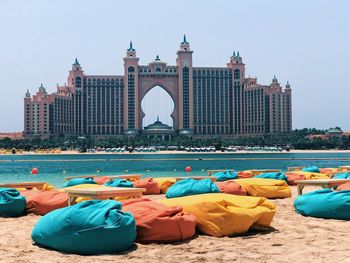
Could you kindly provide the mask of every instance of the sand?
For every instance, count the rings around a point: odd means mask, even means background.
[[[218,238],[203,235],[199,235],[191,241],[174,244],[152,244],[146,245],[138,244],[131,250],[122,254],[94,256],[84,256],[63,254],[58,252],[45,249],[33,245],[31,238],[32,229],[39,216],[31,215],[13,219],[0,218],[0,262],[124,262],[165,262],[252,262],[256,263],[267,262],[350,262],[350,221],[320,219],[304,217],[295,213],[292,204],[296,194],[296,188],[292,186],[293,198],[272,201],[278,205],[278,210],[272,224],[272,228],[268,231],[262,232],[251,232],[242,236]],[[311,187],[304,190],[312,190]]]

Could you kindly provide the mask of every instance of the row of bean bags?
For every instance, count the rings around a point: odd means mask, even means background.
[[[68,193],[63,192],[55,190],[46,191],[42,190],[24,190],[26,191],[21,191],[21,195],[25,197],[26,203],[25,205],[26,213],[33,213],[39,215],[44,215],[54,210],[68,206]]]
[[[26,200],[24,196],[20,195],[19,191],[13,188],[0,188],[0,217],[16,217],[21,216],[25,212],[26,204]]]
[[[321,189],[302,195],[298,196],[294,202],[294,206],[296,210],[296,212],[302,215],[320,218],[335,219],[341,219],[350,220],[350,190],[334,191],[330,189]]]
[[[220,191],[216,184],[210,179],[196,180],[191,178],[187,178],[177,182],[168,189],[166,193],[166,197],[169,198],[181,197],[184,196],[201,194],[206,193],[220,193]]]
[[[32,232],[32,238],[37,245],[68,253],[75,253],[85,255],[108,253],[115,253],[127,250],[131,248],[136,238],[136,225],[133,216],[129,213],[121,211],[121,203],[111,200],[98,201],[96,200],[91,200],[67,207],[55,210],[40,218],[36,224]]]
[[[276,211],[276,206],[271,202],[263,198],[242,196],[225,194],[221,194],[210,193],[212,194],[207,194],[188,196],[176,198],[157,200],[159,202],[168,206],[182,206],[185,211],[192,214],[196,217],[197,225],[198,229],[205,234],[218,237],[227,236],[244,233],[251,228],[261,229],[262,228],[269,228]]]
[[[214,176],[216,177],[216,181],[225,181],[235,179],[239,178],[238,177],[238,176],[237,172],[233,171],[230,171],[228,170],[224,172],[218,172],[213,175]]]
[[[183,211],[182,206],[175,206],[167,207],[160,203],[143,198],[139,199],[131,199],[122,201],[122,211],[129,212],[134,216],[137,228],[137,242],[145,243],[154,242],[172,242],[186,240],[191,238],[195,235],[196,219],[192,214]]]
[[[247,193],[250,197],[251,196],[270,198],[286,198],[291,197],[291,191],[287,183],[283,180],[266,179],[258,178],[249,178],[245,179],[238,179],[234,181],[239,184]]]

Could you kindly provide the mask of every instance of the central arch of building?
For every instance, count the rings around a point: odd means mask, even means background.
[[[179,127],[179,104],[178,99],[179,101],[178,83],[177,78],[161,78],[157,77],[157,78],[148,77],[142,78],[142,76],[139,80],[138,92],[139,96],[138,107],[138,119],[139,127],[142,127],[142,122],[145,115],[141,107],[141,103],[147,93],[154,88],[158,86],[165,90],[170,96],[174,103],[174,109],[171,115],[173,122],[173,127],[176,131]]]

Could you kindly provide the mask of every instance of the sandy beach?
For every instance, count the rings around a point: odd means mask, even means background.
[[[31,237],[31,231],[39,216],[33,215],[24,216],[19,218],[0,218],[0,262],[7,262],[128,262],[234,262],[344,262],[350,262],[350,238],[349,233],[350,221],[333,220],[304,217],[295,213],[293,206],[293,202],[296,196],[296,187],[292,187],[293,198],[272,201],[278,205],[278,210],[270,230],[265,232],[250,232],[242,236],[218,238],[203,235],[199,235],[191,241],[174,244],[151,244],[145,245],[136,243],[133,249],[123,254],[92,256],[84,256],[63,254],[58,252],[41,248],[33,244]],[[163,198],[160,196],[149,196],[153,199]],[[306,191],[312,190],[311,186]]]
[[[115,153],[103,151],[90,152],[82,153],[78,151],[72,150],[66,150],[68,151],[63,151],[55,153],[49,152],[19,152],[15,155],[56,155],[69,154],[67,155],[76,154],[82,154],[86,155],[95,154],[102,154],[119,155],[146,154],[234,154],[232,155],[239,154],[274,154],[279,153],[283,154],[294,153],[350,153],[350,150],[290,150],[289,152],[285,151],[280,152],[278,151],[248,151],[244,150],[233,152],[226,152],[228,151],[223,152],[219,151],[213,152],[197,152],[175,151],[169,151],[169,150],[153,152],[135,152],[130,153],[126,151],[124,152],[117,152]],[[10,153],[0,153],[0,155],[13,155]]]

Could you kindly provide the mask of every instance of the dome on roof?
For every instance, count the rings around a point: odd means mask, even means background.
[[[326,133],[327,134],[342,134],[343,133],[340,129],[336,128],[331,128],[333,129],[329,129]]]
[[[146,130],[170,130],[173,128],[170,126],[165,124],[160,121],[159,122],[159,118],[157,118],[157,121],[156,121],[152,124],[149,125],[143,128]]]

